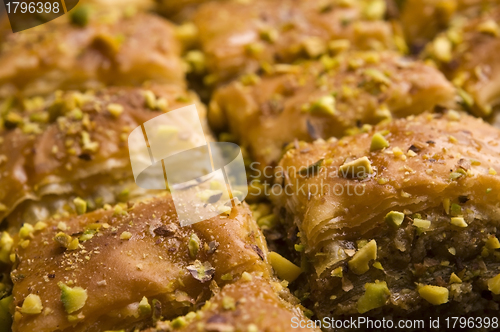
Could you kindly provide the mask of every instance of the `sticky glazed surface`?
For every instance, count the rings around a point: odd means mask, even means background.
[[[206,120],[205,109],[194,94],[176,85],[156,85],[142,88],[111,88],[94,92],[58,92],[46,98],[38,97],[20,100],[10,99],[4,102],[6,109],[3,119],[3,128],[0,133],[1,140],[0,155],[2,156],[0,186],[1,217],[6,218],[19,205],[18,209],[8,218],[9,226],[17,227],[24,222],[34,223],[55,213],[63,213],[77,196],[90,202],[94,208],[102,207],[104,204],[130,200],[137,194],[145,194],[134,184],[127,141],[130,132],[146,121],[169,111],[195,103],[202,122]],[[154,100],[146,101],[146,94],[154,95]],[[118,113],[111,113],[118,108]]]
[[[488,244],[489,239],[498,237],[498,200],[500,182],[497,174],[500,132],[481,120],[452,112],[444,114],[427,114],[394,121],[389,124],[375,127],[372,131],[332,142],[317,141],[288,151],[279,165],[277,183],[283,187],[282,195],[277,198],[277,206],[285,211],[287,223],[290,227],[290,241],[304,245],[306,259],[311,266],[308,278],[314,311],[321,317],[364,314],[371,316],[409,317],[445,314],[478,315],[489,314],[498,307],[499,297],[489,292],[488,281],[499,273],[499,254]],[[368,283],[386,282],[389,294],[377,305],[365,311],[362,298]],[[448,295],[439,307],[428,302],[421,293],[421,286],[437,286]],[[377,132],[384,136],[389,146],[375,150],[371,149],[373,137]],[[386,217],[392,211],[404,215],[399,226],[392,227]],[[353,170],[341,167],[352,162],[363,167],[356,170],[357,177],[350,175]],[[459,277],[460,283],[450,277],[453,272]]]
[[[500,47],[500,4],[484,11],[473,18],[459,22],[446,31],[435,38],[432,43],[427,45],[424,55],[434,60],[445,74],[462,90],[461,94],[465,108],[478,116],[486,117],[491,115],[500,102],[500,82],[498,78],[500,70],[500,62],[494,52]]]
[[[26,96],[49,94],[57,90],[86,90],[111,85],[123,86],[140,85],[146,81],[153,81],[159,83],[169,83],[184,84],[184,72],[180,57],[181,47],[175,36],[173,24],[156,15],[135,10],[127,12],[114,9],[105,9],[96,5],[89,4],[78,6],[67,15],[45,24],[19,33],[5,32],[0,49],[0,96],[6,97],[19,92]]]
[[[301,322],[305,327],[308,321],[304,317],[301,310],[296,304],[296,300],[284,289],[277,283],[270,283],[260,277],[253,276],[251,280],[240,279],[234,283],[226,285],[214,296],[196,313],[188,314],[185,318],[186,324],[180,327],[176,327],[176,321],[164,322],[159,322],[155,328],[149,329],[144,332],[179,331],[209,331],[213,330],[244,331],[252,330],[281,332],[286,331],[321,331],[314,328],[300,328],[300,324],[292,329],[292,322]]]
[[[299,58],[313,58],[328,52],[329,48],[337,49],[339,44],[332,44],[328,42],[341,40],[341,48],[347,46],[359,50],[397,49],[390,24],[382,20],[385,10],[384,1],[359,1],[346,3],[341,1],[326,2],[318,1],[289,1],[259,0],[247,2],[213,2],[201,5],[193,16],[193,21],[198,29],[200,46],[205,55],[207,68],[210,75],[206,82],[210,83],[223,82],[244,73],[255,72],[264,64],[289,63]]]
[[[209,110],[209,119],[213,128],[220,129],[224,128],[237,137],[242,145],[248,149],[254,159],[261,164],[262,168],[268,165],[276,165],[280,159],[283,147],[295,140],[311,141],[320,138],[339,137],[357,132],[365,124],[375,124],[381,121],[420,113],[426,110],[433,110],[436,105],[454,105],[454,88],[439,71],[418,61],[413,61],[392,52],[347,52],[334,57],[325,56],[319,61],[303,63],[299,65],[275,65],[272,73],[258,77],[245,77],[215,91]]]
[[[448,1],[434,0],[406,0],[401,2],[399,20],[404,30],[405,36],[411,47],[415,50],[421,49],[439,33],[454,24],[457,19],[470,18],[477,17],[481,13],[500,3],[498,0],[452,0]]]
[[[22,314],[18,307],[14,320],[13,331],[96,331],[111,330],[134,326],[140,327],[152,324],[152,314],[139,316],[137,305],[145,295],[152,304],[154,299],[158,300],[162,318],[171,319],[195,309],[210,297],[212,288],[234,282],[222,277],[229,274],[237,281],[243,272],[262,276],[259,282],[270,282],[270,267],[267,262],[267,249],[264,239],[246,206],[235,207],[228,216],[221,216],[186,227],[179,226],[171,196],[167,195],[152,200],[109,210],[100,210],[77,217],[48,221],[46,229],[32,232],[29,236],[30,241],[28,247],[16,246],[16,263],[12,273],[14,305],[21,306],[29,293],[40,296],[44,310],[40,315]],[[70,322],[61,298],[60,282],[72,287],[81,287],[86,290],[87,298],[82,309],[71,314],[81,317]],[[81,238],[91,230],[95,230],[90,239],[80,241],[78,248],[74,250],[64,249],[54,239],[61,231],[61,221],[66,226],[63,232],[73,238]],[[190,270],[196,262],[207,263],[216,270],[199,275],[208,279],[202,282],[201,277],[195,278]],[[196,247],[191,244],[194,233],[197,237]],[[129,239],[122,235],[129,232]],[[21,236],[21,243],[26,237]]]

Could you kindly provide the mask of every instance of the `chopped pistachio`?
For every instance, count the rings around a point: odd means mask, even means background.
[[[198,254],[200,247],[201,242],[199,238],[196,233],[192,233],[190,237],[188,243],[188,248],[190,257],[194,259]]]
[[[353,257],[348,263],[349,268],[356,274],[360,275],[368,271],[369,267],[368,263],[372,260],[375,260],[377,257],[377,244],[375,240],[371,240],[362,248],[355,253]]]
[[[344,164],[339,168],[339,176],[346,178],[365,178],[369,174],[373,174],[373,169],[371,165],[370,161],[366,156]]]
[[[67,247],[68,250],[74,250],[78,249],[79,245],[79,239],[77,238],[73,238],[75,239],[72,239],[69,243]]]
[[[492,175],[496,175],[497,174],[496,170],[490,167],[488,171],[488,174]]]
[[[128,240],[132,237],[132,233],[128,232],[129,231],[125,231],[120,234],[120,239],[124,240]]]
[[[333,40],[328,43],[328,49],[334,53],[339,53],[348,50],[351,46],[351,42],[347,39],[336,39],[338,40]]]
[[[124,109],[125,108],[121,105],[116,103],[110,103],[107,107],[108,112],[110,112],[113,117],[117,118],[123,113]]]
[[[485,21],[480,23],[477,27],[477,31],[497,37],[500,35],[500,28],[498,24],[493,19],[489,19]]]
[[[383,271],[384,269],[381,263],[377,261],[376,260],[373,264],[373,268],[374,266],[375,268]]]
[[[461,88],[457,88],[458,95],[460,96],[463,102],[463,104],[469,111],[474,105],[474,98],[467,92]],[[487,115],[486,113],[485,115]]]
[[[61,247],[68,248],[68,247],[72,241],[72,240],[71,236],[63,232],[60,232],[55,235],[54,239]]]
[[[61,290],[61,300],[65,309],[68,314],[70,314],[79,310],[84,306],[87,299],[87,290],[80,287],[74,287],[72,288],[61,282],[59,282],[58,285]]]
[[[451,220],[451,224],[458,227],[462,227],[464,228],[468,226],[468,225],[465,221],[463,217],[452,217]]]
[[[457,216],[462,215],[462,209],[460,205],[452,202],[450,212],[452,216]]]
[[[151,306],[148,300],[144,295],[142,299],[139,303],[138,309],[140,314],[143,315],[149,315],[151,312]]]
[[[0,261],[7,264],[10,263],[10,255],[12,247],[13,247],[14,241],[7,231],[5,231],[1,233],[0,240]]]
[[[89,22],[90,13],[90,9],[88,6],[84,5],[80,5],[73,9],[70,13],[70,19],[72,24],[82,27],[85,27]]]
[[[226,281],[233,280],[233,278],[232,273],[228,273],[223,275],[222,274],[221,279]]]
[[[390,226],[396,229],[399,228],[404,220],[405,215],[404,214],[404,213],[396,211],[390,211],[385,217],[385,222]]]
[[[241,279],[245,281],[252,281],[253,279],[252,275],[251,274],[247,272],[243,272],[241,276]]]
[[[452,45],[449,39],[445,36],[439,36],[434,40],[433,44],[434,52],[433,52],[436,59],[442,62],[447,62],[451,61],[452,57]]]
[[[302,43],[304,49],[308,56],[312,58],[315,58],[325,53],[326,53],[327,49],[325,41],[318,37],[307,37]]]
[[[494,250],[495,249],[499,249],[500,247],[500,243],[498,239],[495,235],[490,235],[487,240],[485,244],[486,248]]]
[[[335,268],[337,269],[332,270],[331,275],[331,276],[335,277],[339,277],[342,278],[343,276],[343,267],[341,266],[339,267]]]
[[[320,98],[316,101],[312,103],[309,109],[312,115],[313,114],[319,114],[331,116],[334,115],[336,110],[335,105],[335,99],[332,95],[328,95]]]
[[[262,29],[259,34],[261,39],[270,43],[274,43],[277,40],[278,36],[278,32],[276,29],[270,28],[264,28],[266,29]]]
[[[419,295],[424,299],[430,303],[434,305],[438,305],[443,304],[448,302],[449,292],[447,288],[438,286],[429,285],[425,285],[418,288]]]
[[[79,197],[78,197],[74,199],[73,202],[74,203],[76,212],[80,215],[86,213],[87,209],[87,202]]]
[[[371,20],[378,20],[383,19],[384,16],[386,11],[386,4],[384,0],[372,0],[374,1],[369,1],[365,3],[365,6],[363,10],[363,14],[366,19]]]
[[[185,318],[181,316],[179,317],[175,317],[177,318],[173,319],[171,323],[172,327],[173,328],[177,329],[185,327],[188,324]]]
[[[295,244],[294,247],[295,251],[299,252],[303,252],[304,250],[304,245],[300,244]]]
[[[370,151],[374,151],[381,150],[381,149],[389,147],[389,143],[381,133],[375,133],[372,138],[372,139],[370,147]]]
[[[302,273],[302,269],[291,262],[277,253],[273,252],[270,252],[268,257],[271,265],[276,272],[279,277],[290,282],[292,282]]]
[[[493,294],[498,295],[500,294],[500,274],[497,274],[495,277],[488,279],[487,284],[488,284],[488,288]]]
[[[21,312],[25,314],[39,314],[41,313],[43,308],[41,300],[39,296],[35,294],[29,294],[25,299],[21,308]]]
[[[357,308],[359,313],[362,314],[371,310],[381,307],[386,304],[387,301],[391,294],[389,290],[385,281],[380,282],[378,280],[374,283],[367,283],[364,285],[365,289],[365,293],[360,297],[357,303]]]
[[[222,305],[225,310],[233,310],[236,308],[235,303],[235,299],[229,296],[224,296],[222,300]]]
[[[387,85],[389,85],[391,84],[391,80],[383,73],[377,69],[373,68],[369,68],[364,71],[364,74],[374,80],[375,82]]]
[[[188,266],[187,269],[195,279],[196,279],[203,283],[211,280],[215,272],[215,270],[209,262],[204,262],[203,264],[198,260],[196,260],[193,265]]]
[[[155,109],[156,107],[156,97],[153,91],[149,90],[147,90],[143,92],[143,93],[145,100],[146,106],[150,109]]]
[[[35,225],[34,228],[35,231],[39,231],[43,230],[48,226],[47,223],[46,223],[42,221],[38,221]]]
[[[25,239],[31,236],[34,231],[34,227],[31,224],[25,223],[21,228],[19,232],[19,236],[21,239]]]
[[[200,74],[204,72],[206,67],[206,61],[204,53],[198,50],[192,50],[187,53],[184,59],[189,65],[191,73],[192,72]]]
[[[452,273],[450,277],[449,283],[451,284],[456,283],[462,283],[462,280],[454,273]]]
[[[418,218],[414,218],[413,221],[413,225],[421,230],[425,230],[429,229],[431,225],[431,221],[423,219]]]
[[[444,200],[443,198],[443,207],[445,211],[445,212],[447,215],[450,214],[450,206],[451,202],[449,198],[445,198]]]
[[[253,57],[260,55],[264,50],[264,46],[260,43],[256,42],[248,44],[245,47],[247,54]]]

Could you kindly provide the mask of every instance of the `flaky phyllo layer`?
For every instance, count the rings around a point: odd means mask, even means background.
[[[374,127],[370,132],[327,142],[321,140],[287,151],[279,166],[280,170],[297,170],[296,172],[282,171],[277,181],[284,189],[277,199],[278,206],[285,208],[287,224],[299,228],[298,240],[304,247],[305,257],[312,266],[310,276],[313,302],[320,315],[361,313],[386,305],[397,315],[401,310],[409,312],[434,304],[447,303],[453,309],[461,299],[453,296],[455,287],[449,277],[453,273],[471,286],[467,294],[481,297],[480,290],[489,290],[498,295],[492,279],[499,271],[497,267],[499,257],[494,249],[499,248],[497,231],[500,182],[497,174],[500,132],[482,121],[453,111],[443,114],[425,114]],[[374,304],[361,296],[366,289],[367,295],[377,289],[379,301]],[[475,308],[461,307],[464,312],[487,308],[480,300]],[[435,291],[447,294],[434,302]],[[426,286],[436,286],[428,297]]]

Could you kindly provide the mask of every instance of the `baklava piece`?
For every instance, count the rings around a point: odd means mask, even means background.
[[[199,311],[190,313],[183,317],[179,317],[171,321],[159,322],[155,327],[145,332],[181,331],[185,332],[212,331],[225,331],[229,332],[246,331],[252,332],[261,331],[283,332],[288,331],[321,331],[314,327],[314,323],[303,316],[302,311],[294,299],[292,303],[285,301],[293,296],[277,282],[270,283],[261,277],[246,274],[234,283],[225,286],[205,304]]]
[[[396,45],[391,24],[382,20],[385,13],[385,2],[381,0],[371,1],[329,1],[291,0],[278,1],[270,0],[257,0],[247,2],[239,1],[207,3],[199,7],[192,19],[198,31],[202,54],[187,60],[205,65],[209,74],[204,81],[208,85],[229,80],[243,73],[254,72],[275,63],[289,63],[299,58],[314,58],[329,52],[336,53],[346,49],[369,50],[396,49]]]
[[[93,89],[108,85],[127,86],[137,86],[147,81],[166,83],[184,84],[184,71],[180,56],[181,47],[175,36],[174,25],[156,15],[140,12],[101,9],[98,5],[79,5],[66,15],[25,32],[9,33],[4,37],[0,46],[0,97],[7,97],[17,92],[21,92],[26,96],[52,93],[56,90],[78,90]]]
[[[466,21],[461,21],[444,33],[440,35],[431,43],[427,46],[425,54],[432,59],[436,61],[442,70],[458,88],[465,108],[469,110],[477,116],[488,117],[500,103],[500,62],[496,52],[500,47],[500,5],[491,10],[487,11],[477,18]]]
[[[369,131],[333,142],[318,141],[287,152],[278,167],[276,184],[277,202],[290,229],[290,239],[309,266],[308,283],[312,310],[320,317],[337,317],[362,316],[391,318],[400,317],[435,317],[497,315],[500,299],[500,242],[498,203],[500,198],[499,155],[500,131],[479,119],[452,110],[444,114],[427,114],[397,120]]]
[[[392,52],[346,52],[335,57],[323,56],[320,61],[304,63],[300,65],[274,65],[270,74],[260,77],[253,75],[244,76],[239,80],[215,91],[209,110],[209,119],[213,128],[230,132],[241,145],[247,149],[261,170],[268,165],[276,165],[280,158],[283,147],[295,140],[312,141],[319,138],[340,137],[369,128],[366,124],[372,125],[393,117],[397,118],[420,113],[425,110],[432,110],[439,105],[449,105],[454,103],[454,88],[439,71],[420,62],[412,61]]]
[[[18,100],[11,98],[3,102],[2,128],[0,132],[0,221],[7,217],[9,226],[17,228],[23,223],[34,223],[55,214],[64,215],[76,211],[80,213],[120,201],[126,201],[146,193],[135,184],[130,162],[128,139],[130,133],[145,122],[162,114],[195,103],[202,123],[206,123],[205,109],[195,95],[176,85],[154,86],[139,88],[111,88],[94,92],[57,92],[46,98],[37,97]]]
[[[468,18],[476,17],[493,6],[500,3],[498,0],[405,0],[399,2],[401,6],[399,18],[406,38],[412,50],[418,53],[421,49],[439,33],[445,30],[458,21]]]
[[[134,204],[121,204],[79,216],[40,222],[32,226],[26,223],[20,230],[11,257],[15,264],[11,274],[14,285],[12,306],[14,313],[13,332],[36,331],[99,331],[144,328],[162,319],[172,319],[198,309],[216,292],[228,284],[236,284],[222,293],[228,295],[221,300],[225,308],[244,304],[234,302],[238,298],[229,299],[230,294],[251,294],[262,288],[264,296],[270,294],[271,268],[268,262],[265,240],[252,217],[251,212],[245,204],[235,206],[219,216],[185,227],[180,227],[172,198],[169,193],[157,198]],[[238,286],[244,280],[254,280],[248,285]]]

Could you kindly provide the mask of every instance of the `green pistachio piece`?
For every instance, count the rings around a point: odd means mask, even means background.
[[[368,271],[369,267],[368,263],[372,260],[375,260],[377,257],[377,245],[375,240],[372,240],[369,242],[359,250],[355,254],[352,259],[348,263],[349,268],[352,272],[359,275],[364,273]]]
[[[434,305],[438,305],[443,304],[448,302],[449,292],[447,288],[438,286],[428,285],[424,285],[426,286],[421,286],[417,289],[421,297],[430,303]]]
[[[61,290],[61,300],[65,309],[68,314],[70,314],[79,310],[84,306],[87,299],[87,290],[80,287],[74,287],[72,288],[61,282],[59,282],[58,285]]]
[[[377,281],[374,283],[366,283],[364,287],[365,287],[365,292],[359,299],[357,303],[357,308],[359,313],[362,314],[371,310],[384,306],[391,294],[385,281],[381,282]]]
[[[404,213],[395,211],[390,211],[385,217],[385,222],[390,226],[396,229],[399,228],[404,220],[405,216]]]

